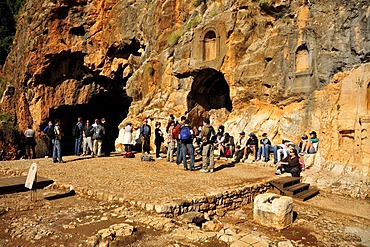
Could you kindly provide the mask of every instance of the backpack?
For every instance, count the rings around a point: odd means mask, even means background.
[[[143,135],[145,136],[149,136],[150,134],[150,129],[148,125],[144,125],[143,128]]]
[[[185,141],[190,139],[191,135],[190,128],[187,126],[183,126],[182,128],[181,126],[180,133],[180,140]]]
[[[51,139],[55,139],[56,135],[53,124],[52,126],[49,126],[49,128],[47,128],[46,132],[45,132],[47,136]]]
[[[141,155],[141,161],[155,161],[155,159],[150,155],[145,154]]]
[[[213,127],[211,126],[209,126],[209,130],[206,138],[208,142],[214,142],[217,138],[217,136]]]
[[[94,127],[93,131],[94,131],[93,135],[93,139],[95,139],[99,140],[103,138],[103,132],[102,127],[98,125],[99,126]]]
[[[179,137],[181,127],[180,124],[177,124],[172,130],[172,136],[174,139],[178,139]]]
[[[231,147],[227,147],[224,154],[224,157],[229,158],[232,156],[231,153]]]
[[[80,135],[80,130],[78,126],[79,125],[75,125],[72,129],[72,136],[75,137],[79,137]]]
[[[134,158],[135,156],[136,155],[132,152],[126,152],[124,156],[122,157],[127,158]]]

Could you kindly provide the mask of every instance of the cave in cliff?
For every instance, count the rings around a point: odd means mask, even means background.
[[[198,126],[202,124],[202,118],[208,116],[208,112],[211,110],[216,110],[224,108],[231,113],[232,109],[232,103],[230,97],[230,89],[228,84],[224,76],[221,72],[211,69],[207,68],[196,72],[192,86],[187,98],[188,110],[188,116],[192,123],[194,125]]]
[[[62,123],[62,127],[65,133],[62,145],[63,155],[74,154],[74,139],[72,135],[72,128],[77,122],[77,117],[82,117],[85,125],[87,119],[92,123],[94,123],[94,119],[98,119],[105,118],[111,129],[112,133],[112,137],[110,143],[111,150],[114,150],[114,141],[118,134],[118,129],[117,127],[123,119],[127,116],[129,107],[131,103],[131,101],[129,97],[122,95],[123,92],[117,92],[120,90],[114,90],[110,91],[104,91],[100,92],[91,98],[87,104],[69,105],[61,105],[55,108],[49,109],[49,119],[54,120],[58,118]]]

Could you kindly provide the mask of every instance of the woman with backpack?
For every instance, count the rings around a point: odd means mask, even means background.
[[[154,141],[156,148],[156,159],[163,159],[160,156],[160,151],[161,145],[164,141],[163,133],[160,128],[161,127],[161,123],[160,122],[156,122],[155,127],[155,141]]]

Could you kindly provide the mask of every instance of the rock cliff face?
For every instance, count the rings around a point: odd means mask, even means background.
[[[246,0],[226,1],[216,0],[180,1],[166,0],[149,1],[139,0],[114,1],[110,0],[80,0],[72,1],[28,0],[19,19],[15,42],[2,72],[10,84],[2,99],[2,108],[13,115],[18,125],[23,128],[28,124],[39,130],[51,118],[61,117],[67,127],[73,125],[79,115],[86,118],[107,117],[115,126],[130,121],[138,125],[143,117],[166,124],[168,115],[172,113],[179,117],[187,112],[194,126],[200,125],[202,116],[209,116],[214,126],[225,125],[227,131],[235,136],[242,130],[259,134],[267,132],[275,145],[285,138],[298,142],[302,134],[315,130],[320,140],[319,152],[311,161],[318,170],[307,177],[324,188],[356,186],[345,193],[355,196],[367,197],[369,184],[370,144],[370,7],[366,0],[336,1]],[[320,177],[314,177],[321,171],[327,171],[334,176],[327,184],[319,181]],[[331,172],[334,167],[341,167],[339,171]]]

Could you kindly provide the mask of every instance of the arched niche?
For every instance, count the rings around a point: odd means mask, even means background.
[[[217,43],[216,34],[214,30],[210,30],[206,32],[203,38],[203,60],[206,61],[211,61],[217,58]]]
[[[300,45],[296,50],[295,57],[295,71],[296,73],[305,72],[309,72],[310,70],[311,65],[310,58],[310,52],[306,44],[302,44],[304,45]]]
[[[192,52],[190,64],[191,68],[195,70],[206,68],[211,68],[216,70],[220,70],[224,60],[227,50],[226,43],[226,39],[227,35],[224,23],[219,21],[212,21],[204,26],[200,25],[194,30],[194,38],[192,44]]]

